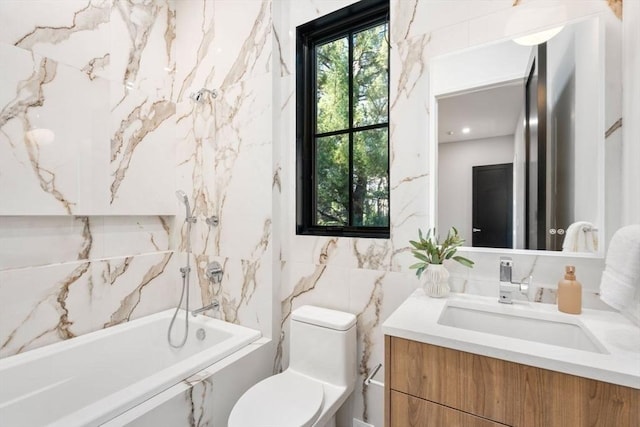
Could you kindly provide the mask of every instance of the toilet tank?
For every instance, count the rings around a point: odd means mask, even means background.
[[[357,349],[356,334],[356,316],[349,313],[312,306],[303,306],[293,311],[290,329],[290,359],[289,368],[313,378],[339,386],[346,386],[349,391],[353,390],[356,377],[356,353]]]

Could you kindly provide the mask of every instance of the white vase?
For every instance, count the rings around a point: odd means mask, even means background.
[[[450,275],[444,265],[438,264],[429,264],[423,274],[424,279],[423,286],[425,292],[429,297],[442,298],[448,296],[450,291],[448,280]]]

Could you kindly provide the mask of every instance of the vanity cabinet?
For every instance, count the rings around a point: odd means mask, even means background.
[[[385,427],[432,427],[461,426],[470,427],[503,426],[577,427],[584,426],[622,427],[640,426],[640,390],[630,388],[451,349],[390,336],[385,337]]]

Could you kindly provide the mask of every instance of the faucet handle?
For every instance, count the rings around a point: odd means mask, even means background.
[[[520,286],[520,291],[523,293],[527,293],[529,288],[533,285],[533,279],[532,274],[521,279]]]
[[[218,284],[222,282],[224,272],[221,264],[216,261],[212,261],[206,266],[205,275],[211,283]]]

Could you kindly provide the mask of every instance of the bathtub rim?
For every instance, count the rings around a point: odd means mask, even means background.
[[[231,337],[172,365],[166,367],[148,376],[129,385],[125,388],[102,397],[59,418],[47,421],[47,426],[81,427],[98,426],[168,389],[210,365],[218,362],[260,339],[262,335],[260,331],[206,316],[200,315],[189,319],[194,326],[205,325],[230,333]],[[77,337],[15,355],[0,359],[0,371],[10,369],[58,353],[117,334],[122,331],[155,322],[170,319],[176,309],[170,309],[107,328],[88,333]],[[184,318],[185,314],[192,316],[181,309],[177,319]],[[218,348],[212,356],[209,350],[213,348]]]
[[[102,338],[117,334],[120,331],[132,328],[133,324],[138,325],[145,325],[166,317],[170,318],[175,311],[175,307],[149,315],[138,318],[105,328],[90,332],[68,339],[12,355],[0,358],[0,371],[6,369],[49,355],[60,352],[66,349],[72,349],[86,343],[93,342]],[[191,316],[189,313],[191,324],[201,324],[205,322],[212,322],[218,326],[225,332],[231,332],[245,330],[256,331],[262,335],[260,331],[250,328],[203,315]],[[175,322],[178,322],[184,318],[185,310],[181,308]]]

